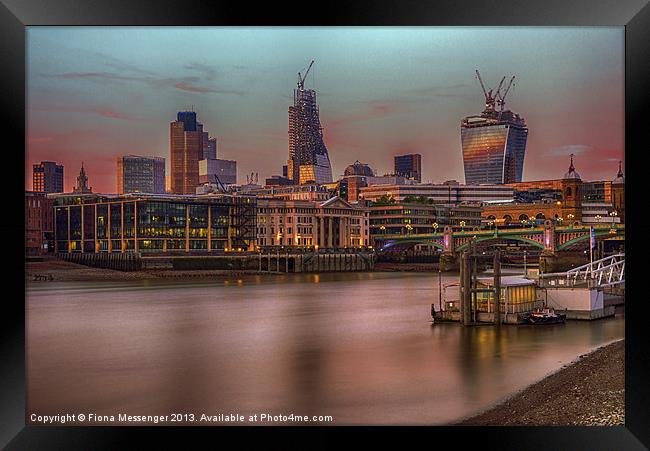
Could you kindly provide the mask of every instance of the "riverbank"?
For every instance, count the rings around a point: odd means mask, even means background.
[[[257,274],[255,270],[152,270],[132,271],[128,272],[102,268],[96,268],[56,259],[49,259],[38,262],[27,262],[25,268],[25,278],[27,282],[36,284],[51,281],[82,282],[89,281],[123,281],[138,280],[192,278],[213,278],[218,277],[226,279],[239,277],[245,274]]]
[[[438,263],[404,263],[382,262],[376,262],[374,267],[374,271],[379,272],[419,272],[438,271]]]
[[[530,386],[496,406],[475,416],[462,420],[456,425],[473,426],[497,426],[614,425],[624,425],[624,399],[625,391],[624,368],[624,354],[625,340],[619,340],[580,357],[575,361],[537,383]]]

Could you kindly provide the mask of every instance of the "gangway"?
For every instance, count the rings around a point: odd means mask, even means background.
[[[539,281],[540,286],[553,287],[560,287],[565,286],[569,288],[582,286],[586,286],[590,288],[602,288],[611,286],[620,285],[625,283],[625,253],[619,253],[596,261],[585,264],[562,273],[554,273],[540,274]]]

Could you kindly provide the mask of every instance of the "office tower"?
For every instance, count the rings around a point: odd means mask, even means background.
[[[165,159],[161,157],[151,157],[131,155],[126,156],[118,157],[117,162],[117,194],[140,192],[142,193],[165,194]]]
[[[73,192],[76,193],[85,194],[92,193],[92,187],[88,187],[88,178],[86,175],[84,167],[82,163],[79,175],[77,178],[76,186],[74,187]]]
[[[293,105],[289,107],[289,146],[288,177],[295,184],[320,183],[319,184],[332,182],[332,171],[327,149],[324,143],[322,128],[320,121],[315,89],[304,89],[304,82],[313,62],[312,61],[304,76],[299,73],[298,89],[294,89],[294,100]]]
[[[217,159],[217,138],[215,137],[210,137],[208,140],[208,147],[207,152],[204,152],[204,158],[202,159]]]
[[[170,152],[171,192],[177,194],[194,194],[199,183],[198,164],[199,159],[203,156],[203,125],[197,122],[196,113],[192,111],[186,111],[182,112],[178,112],[176,121],[170,123]]]
[[[33,191],[37,192],[52,193],[60,193],[64,191],[64,169],[63,165],[59,165],[54,162],[48,161],[43,161],[38,164],[33,164]]]
[[[522,181],[524,160],[528,130],[523,118],[509,110],[505,110],[505,98],[515,77],[511,78],[510,83],[502,94],[501,90],[505,77],[503,77],[495,93],[493,89],[486,91],[478,71],[476,71],[485,96],[485,109],[480,115],[468,116],[461,121],[461,140],[466,184],[497,183],[510,183]]]
[[[217,183],[215,176],[216,175],[222,184],[236,184],[237,172],[236,161],[232,160],[214,159],[206,159],[199,161],[199,182],[203,184],[206,183]]]
[[[395,175],[416,180],[417,182],[421,182],[421,154],[407,154],[394,157],[394,171]]]

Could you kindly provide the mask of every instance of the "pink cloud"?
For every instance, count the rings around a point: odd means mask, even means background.
[[[176,83],[174,86],[178,89],[191,92],[205,93],[210,92],[216,92],[215,90],[208,88],[197,86],[193,86],[186,84],[188,83],[181,82],[180,83]]]
[[[31,108],[42,111],[58,111],[87,114],[90,113],[113,119],[133,120],[138,119],[123,112],[116,111],[110,107],[100,106],[84,106],[62,105],[42,105],[33,107]]]

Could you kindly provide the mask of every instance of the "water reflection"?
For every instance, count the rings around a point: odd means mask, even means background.
[[[237,279],[186,283],[175,281],[148,283],[62,283],[28,291],[27,306],[28,409],[44,414],[85,411],[101,414],[157,414],[181,411],[207,413],[334,415],[335,424],[441,424],[475,412],[546,375],[590,349],[623,336],[623,316],[595,322],[574,322],[552,326],[515,326],[463,328],[457,324],[429,324],[430,303],[438,301],[438,274],[394,273],[348,273],[242,277]],[[455,276],[445,276],[442,284],[454,281]]]

